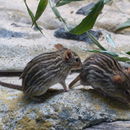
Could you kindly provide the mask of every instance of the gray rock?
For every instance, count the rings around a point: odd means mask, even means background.
[[[126,9],[126,8],[129,4],[129,2],[124,0],[121,1],[118,1],[114,2],[111,6],[105,5],[102,11],[102,12],[99,17],[96,23],[97,28],[98,27],[106,29],[104,30],[109,30],[111,32],[115,32],[116,27],[125,22],[129,17],[130,16],[126,13],[120,10],[125,9]],[[119,5],[119,2],[122,7],[117,6]],[[124,4],[125,3],[127,4]]]
[[[87,5],[79,9],[76,13],[77,14],[81,14],[87,16],[90,12],[93,7],[94,7],[95,3],[91,2],[93,3],[90,3]]]
[[[8,93],[8,96],[4,99],[0,99],[0,101],[4,103],[1,108],[0,114],[1,116],[4,112],[4,115],[1,122],[3,130],[25,129],[53,129],[60,130],[58,129],[69,130],[76,130],[85,129],[89,127],[96,128],[96,127],[97,126],[93,127],[92,126],[99,124],[103,122],[109,122],[119,120],[130,120],[130,112],[128,107],[119,103],[120,102],[113,101],[96,93],[92,90],[87,90],[83,89],[77,90],[71,90],[67,92],[63,92],[62,90],[56,90],[54,89],[47,92],[44,96],[45,100],[41,104],[26,100],[26,98],[21,96],[20,93],[12,93],[8,91],[10,89],[5,89],[7,90],[4,94]],[[9,98],[13,94],[14,98]],[[127,129],[127,125],[123,127]],[[101,128],[98,125],[97,128]]]
[[[55,37],[59,38],[70,39],[79,41],[83,41],[88,43],[92,43],[92,41],[87,35],[87,33],[82,33],[84,34],[78,35],[72,34],[64,30],[66,29],[63,28],[59,28],[61,29],[56,30],[54,34]],[[97,31],[89,30],[89,32],[93,34],[98,40],[99,38],[102,34],[101,31]]]
[[[47,129],[56,130],[72,130],[89,129],[90,126],[92,130],[93,129],[99,129],[108,128],[115,129],[122,128],[127,130],[129,127],[129,121],[124,120],[130,120],[130,112],[129,108],[125,105],[113,100],[98,94],[91,90],[83,90],[79,89],[84,86],[78,86],[79,90],[71,90],[68,92],[64,92],[60,85],[56,85],[52,87],[55,90],[47,92],[44,96],[45,100],[40,104],[27,100],[23,97],[22,92],[15,90],[10,89],[0,86],[0,130],[31,130],[29,129],[38,130],[49,130]],[[82,52],[82,48],[95,49],[95,46],[89,46],[89,44],[84,44],[84,42],[72,40],[64,39],[57,38],[53,36],[54,32],[53,30],[63,26],[57,19],[51,10],[49,5],[38,22],[43,28],[43,32],[46,36],[43,36],[38,32],[31,28],[31,20],[28,14],[25,6],[22,0],[5,0],[0,0],[0,27],[1,25],[0,34],[0,70],[13,71],[18,72],[23,69],[28,62],[34,57],[44,52],[53,51],[54,49],[54,44],[61,43],[67,47],[72,49],[78,53],[83,59],[87,57],[90,54]],[[118,25],[123,22],[127,20],[128,16],[127,14],[120,13],[116,10],[110,7],[105,6],[103,12],[97,21],[96,27],[103,28],[112,31]],[[75,14],[75,9],[76,11],[78,6],[79,8],[86,4],[86,0],[81,2],[74,2],[58,8],[61,14],[68,24],[75,25],[81,22],[81,21],[84,16]],[[113,39],[116,43],[116,51],[119,52],[122,50],[125,51],[129,51],[129,45],[130,37],[122,34],[115,34],[111,33]],[[4,81],[9,82],[16,84],[21,84],[21,80],[18,80],[18,78],[11,77],[10,81],[8,77],[4,78],[0,78],[0,81]],[[37,5],[39,1],[33,0],[27,2],[32,11],[35,11]],[[111,52],[112,48],[107,46],[105,39],[100,39],[103,46],[108,48]],[[66,81],[67,85],[74,79],[74,76],[70,77]],[[122,0],[117,3],[121,2],[120,4],[122,7]],[[80,38],[86,40],[86,37]],[[124,5],[124,9],[122,10],[126,9]],[[129,10],[129,6],[127,9]],[[120,122],[117,120],[121,120]]]
[[[0,38],[12,38],[13,37],[18,38],[22,38],[28,35],[27,33],[15,32],[7,30],[3,28],[0,28]]]

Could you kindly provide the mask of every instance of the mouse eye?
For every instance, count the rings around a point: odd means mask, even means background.
[[[76,58],[75,61],[78,62],[81,60],[78,58]]]
[[[124,91],[126,95],[129,95],[129,92],[126,90]]]

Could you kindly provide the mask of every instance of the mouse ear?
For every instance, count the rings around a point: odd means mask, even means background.
[[[122,77],[120,76],[122,75],[116,74],[118,75],[114,75],[112,78],[113,81],[117,83],[122,83],[124,81]]]
[[[64,53],[64,59],[66,60],[70,60],[68,59],[72,58],[72,51],[69,49],[67,49]]]
[[[60,50],[64,48],[64,46],[62,44],[58,43],[59,44],[55,44],[54,47],[58,50]]]
[[[130,74],[130,66],[128,69],[128,74]]]

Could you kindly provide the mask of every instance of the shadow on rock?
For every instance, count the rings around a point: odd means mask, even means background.
[[[31,99],[24,96],[23,97],[24,102],[28,104],[34,102],[32,103],[36,104],[39,103],[37,104],[42,103],[43,103],[47,101],[47,100],[51,100],[52,97],[53,99],[53,97],[62,93],[64,93],[64,90],[53,89],[49,89],[44,95],[37,97],[36,98],[40,99],[36,101]]]
[[[129,110],[130,108],[130,106],[125,103],[119,101],[114,98],[110,97],[107,96],[101,93],[100,93],[93,89],[85,90],[86,89],[82,89],[80,90],[84,92],[87,91],[85,92],[90,93],[93,99],[93,100],[99,98],[97,99],[102,100],[100,101],[104,104],[108,104],[109,106],[110,107],[114,109],[115,108],[116,109]]]
[[[0,38],[19,38],[32,39],[37,39],[42,37],[42,35],[40,34],[31,34],[19,32],[16,32],[8,30],[1,28],[0,29]]]

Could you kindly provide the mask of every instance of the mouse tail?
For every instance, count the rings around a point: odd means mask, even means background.
[[[18,90],[22,91],[23,89],[21,85],[19,85],[7,83],[0,81],[0,85],[5,87]]]
[[[74,87],[73,85],[80,80],[80,75],[78,75],[69,85],[69,87],[70,89]]]
[[[4,76],[8,77],[15,76],[20,76],[22,73],[22,71],[14,72],[16,71],[12,72],[6,71],[1,71],[0,69],[0,77],[4,77]]]

